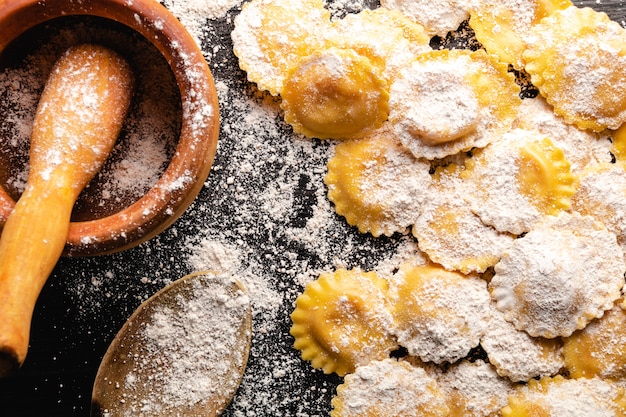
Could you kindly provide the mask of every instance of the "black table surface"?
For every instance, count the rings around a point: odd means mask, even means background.
[[[292,347],[289,314],[294,300],[302,288],[302,282],[294,282],[294,268],[332,269],[333,254],[321,254],[288,236],[291,231],[302,228],[311,216],[319,195],[314,192],[323,187],[324,156],[330,144],[314,140],[311,146],[320,150],[320,160],[303,160],[292,166],[281,155],[298,152],[289,129],[278,116],[277,106],[247,83],[232,51],[230,32],[239,7],[235,7],[222,18],[206,21],[208,29],[201,43],[217,83],[227,87],[220,96],[222,130],[214,167],[205,185],[194,202],[175,224],[154,239],[134,248],[117,254],[88,258],[61,258],[41,294],[33,318],[30,349],[25,365],[14,375],[0,380],[0,416],[19,417],[88,416],[94,378],[101,359],[115,334],[140,303],[168,283],[194,271],[188,260],[192,244],[206,237],[244,248],[242,265],[257,265],[261,276],[271,277],[270,287],[284,297],[280,305],[270,313],[260,307],[255,310],[253,342],[249,363],[241,390],[224,415],[233,416],[323,416],[329,414],[330,402],[340,378],[312,370]],[[370,268],[375,264],[377,253],[388,253],[400,244],[402,237],[372,239],[361,235],[338,218],[330,237],[333,250],[346,266]],[[263,225],[260,196],[277,175],[277,170],[293,179],[289,195],[291,208],[281,227],[268,229]],[[247,99],[270,108],[265,123],[272,128],[242,131],[238,123],[246,115],[247,107],[239,104]],[[621,1],[575,1],[576,6],[588,6],[607,13],[611,18],[625,26],[626,8]],[[266,151],[255,156],[256,148],[239,149],[240,135],[256,134],[260,131],[267,133],[257,141]],[[237,216],[235,208],[245,204],[254,211],[247,216]],[[268,147],[276,150],[277,160],[263,160]],[[375,1],[361,1],[360,5],[375,6]],[[274,325],[266,328],[267,322],[274,320]],[[244,165],[253,169],[241,170]]]

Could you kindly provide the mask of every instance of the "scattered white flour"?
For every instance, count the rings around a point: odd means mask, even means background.
[[[171,13],[176,16],[200,45],[203,34],[206,30],[206,21],[210,19],[217,19],[225,16],[226,12],[235,7],[241,5],[244,0],[163,0],[163,3]]]
[[[238,248],[233,245],[225,244],[205,238],[198,242],[188,243],[191,247],[191,255],[189,256],[188,261],[196,271],[214,271],[221,274],[226,274],[243,285],[252,301],[255,309],[277,310],[282,304],[282,300],[283,296],[269,285],[265,280],[269,278],[261,275],[261,267],[256,273],[254,269],[244,269],[242,260],[246,255],[243,248]]]
[[[508,396],[514,392],[514,386],[511,382],[499,377],[492,365],[479,359],[474,362],[463,360],[453,365],[443,372],[435,372],[435,379],[442,390],[454,399],[453,404],[457,410],[463,410],[463,417],[470,417],[499,416],[501,410],[508,402]]]
[[[533,380],[531,384],[522,387],[513,394],[515,401],[519,401],[523,404],[534,404],[549,416],[576,417],[611,417],[616,416],[623,412],[618,402],[621,396],[619,387],[616,383],[596,378],[565,379],[557,376],[554,380],[538,382]]]
[[[241,266],[241,261],[242,253],[237,248],[214,241],[204,239],[199,242],[194,243],[194,252],[189,256],[188,260],[194,269],[199,271],[208,270],[231,275],[239,270]]]
[[[428,257],[420,250],[416,241],[408,235],[406,235],[401,238],[398,246],[390,258],[382,259],[374,268],[374,269],[380,277],[390,280],[396,271],[399,265],[405,264],[415,266],[425,266],[429,261]]]
[[[425,27],[428,33],[432,35],[445,36],[449,32],[458,29],[461,23],[469,17],[469,13],[473,5],[474,1],[460,0],[381,0],[381,5],[388,8],[401,11]]]
[[[432,160],[463,152],[475,147],[481,148],[498,139],[503,130],[507,130],[513,117],[498,117],[494,106],[485,102],[497,99],[495,95],[479,94],[468,78],[470,76],[484,78],[484,82],[514,84],[511,80],[500,79],[491,63],[474,55],[468,50],[456,51],[432,51],[423,59],[415,60],[400,70],[399,74],[392,83],[389,90],[389,119],[395,133],[404,146],[417,157]],[[502,103],[497,103],[498,107],[510,105],[519,99],[507,92],[507,96],[501,95]],[[438,120],[433,124],[428,122]]]
[[[240,377],[238,371],[246,365],[248,341],[250,337],[248,315],[250,304],[249,296],[225,275],[205,274],[188,279],[177,285],[182,285],[176,293],[166,290],[156,296],[160,303],[153,306],[148,305],[132,323],[131,329],[137,329],[137,339],[131,338],[120,341],[120,348],[129,350],[129,358],[123,361],[117,361],[113,365],[129,372],[119,374],[115,372],[110,376],[124,375],[123,380],[108,379],[108,383],[117,388],[111,396],[121,399],[114,402],[107,398],[107,405],[112,403],[112,408],[104,411],[112,416],[178,416],[189,415],[189,410],[195,407],[212,409],[228,403],[228,399],[237,389]]]
[[[553,375],[560,371],[564,364],[562,348],[559,340],[548,340],[540,338],[533,338],[523,331],[517,330],[513,324],[505,320],[502,312],[492,303],[491,316],[486,332],[481,339],[481,345],[486,352],[489,360],[496,368],[500,376],[507,377],[514,382],[527,381],[533,378]]]
[[[438,389],[436,381],[421,367],[393,359],[386,359],[381,361],[374,361],[367,365],[358,367],[356,371],[346,377],[344,383],[338,387],[337,397],[333,401],[333,406],[338,415],[346,417],[360,417],[370,415],[376,415],[414,417],[433,415],[447,415],[448,408],[446,404],[446,399],[442,392]]]
[[[585,327],[589,321],[602,316],[621,295],[626,269],[623,253],[614,234],[590,217],[564,212],[557,217],[551,216],[521,238],[517,239],[495,267],[495,274],[490,283],[490,291],[499,309],[504,313],[505,319],[513,323],[517,329],[526,331],[529,335],[551,338],[571,335],[574,331]]]
[[[466,356],[472,348],[478,346],[480,338],[485,333],[490,312],[489,308],[490,298],[485,281],[474,274],[466,276],[459,273],[446,271],[442,268],[441,267],[411,268],[403,267],[389,282],[389,299],[394,310],[396,325],[392,330],[400,345],[408,350],[410,355],[418,357],[423,361],[441,364],[445,362],[452,363]]]
[[[180,101],[175,83],[165,61],[155,58],[155,50],[146,47],[145,41],[140,41],[127,35],[121,35],[113,29],[100,29],[99,36],[124,42],[132,53],[132,63],[142,62],[142,66],[133,65],[136,77],[135,90],[133,101],[120,138],[104,167],[79,199],[78,208],[85,206],[95,209],[93,214],[102,215],[110,214],[138,199],[157,182],[169,162],[180,128]],[[0,126],[0,135],[7,139],[0,147],[12,158],[6,160],[7,171],[7,191],[13,195],[19,195],[23,191],[29,171],[29,146],[32,122],[46,78],[58,56],[78,39],[92,37],[98,26],[92,27],[86,24],[77,24],[73,33],[70,29],[53,31],[48,42],[39,46],[26,56],[19,66],[6,68],[0,71],[0,109],[5,118]]]

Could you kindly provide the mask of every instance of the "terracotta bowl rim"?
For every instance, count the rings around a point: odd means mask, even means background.
[[[219,110],[217,94],[211,72],[199,46],[186,29],[172,13],[155,0],[83,0],[79,2],[56,0],[0,0],[0,53],[12,42],[29,29],[56,18],[81,15],[98,17],[116,21],[136,31],[154,45],[166,59],[176,79],[182,102],[182,127],[175,153],[160,179],[146,194],[134,203],[112,215],[89,221],[71,222],[64,255],[73,256],[99,255],[121,251],[143,243],[165,230],[180,217],[197,196],[208,176],[216,151],[219,132]],[[0,227],[4,224],[15,203],[0,185]]]

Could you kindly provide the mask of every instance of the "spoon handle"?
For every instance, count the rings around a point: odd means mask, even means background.
[[[62,253],[67,237],[72,209],[81,191],[101,168],[117,139],[130,103],[133,79],[129,65],[114,52],[97,45],[79,45],[68,50],[55,65],[44,89],[35,117],[31,139],[30,170],[26,187],[5,225],[0,238],[0,376],[22,365],[27,353],[32,315],[39,294]]]

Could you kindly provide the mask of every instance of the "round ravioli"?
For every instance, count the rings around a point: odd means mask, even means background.
[[[500,377],[490,363],[479,359],[474,362],[467,360],[462,360],[450,366],[444,371],[437,374],[434,378],[449,399],[450,417],[501,417],[500,411],[507,403],[507,396],[513,392],[514,385],[510,380]]]
[[[387,282],[374,272],[365,272],[358,269],[349,270],[339,269],[333,273],[322,274],[318,279],[309,283],[303,292],[296,300],[296,306],[291,315],[293,323],[289,333],[295,338],[294,347],[300,351],[303,360],[310,361],[314,368],[322,369],[326,374],[335,373],[341,376],[354,371],[357,366],[366,364],[373,360],[386,358],[392,350],[397,349],[397,344],[391,335],[390,328],[393,322],[386,302]]]
[[[615,305],[612,309],[606,312],[603,317],[593,321],[581,330],[564,339],[564,347],[565,367],[571,377],[578,378],[583,377],[588,378],[599,377],[605,379],[625,380],[626,376],[626,313],[621,305]]]
[[[562,10],[557,10],[533,27],[527,39],[527,48],[523,55],[526,62],[525,70],[530,74],[532,82],[546,99],[554,108],[555,113],[559,114],[569,123],[573,123],[581,128],[602,131],[606,129],[618,129],[626,119],[626,74],[623,70],[626,65],[626,30],[616,22],[610,20],[606,13],[597,12],[590,8],[580,8],[572,6]]]
[[[541,417],[564,416],[589,417],[624,417],[626,413],[626,400],[624,389],[610,382],[595,378],[566,379],[561,376],[551,377],[545,377],[539,380],[532,380],[525,386],[520,387],[516,392],[509,397],[509,404],[502,409],[502,417]]]
[[[607,229],[615,234],[622,249],[626,254],[626,172],[622,162],[613,164],[605,163],[590,166],[581,173],[578,190],[572,197],[572,209],[582,214],[591,216],[605,225]]]
[[[494,141],[511,127],[520,104],[519,89],[514,80],[514,76],[507,71],[507,66],[482,51],[454,50],[439,50],[424,53],[400,71],[398,78],[391,84],[389,100],[389,120],[403,145],[417,157],[432,159],[441,158],[477,147],[483,147]]]
[[[541,95],[534,98],[524,99],[519,109],[519,114],[512,127],[530,131],[535,131],[548,138],[559,148],[564,152],[565,157],[570,164],[570,168],[573,174],[577,175],[588,166],[603,163],[611,162],[612,145],[609,135],[581,129],[576,126],[566,122],[563,118],[555,114],[552,108]]]
[[[417,55],[430,50],[430,38],[426,33],[423,27],[398,11],[380,7],[373,10],[365,9],[358,13],[349,14],[342,19],[333,21],[334,31],[330,42],[339,48],[352,49],[369,59],[371,63],[379,68],[384,79],[389,83],[397,76],[399,69],[414,59]]]
[[[562,345],[560,339],[549,339],[531,336],[524,331],[516,329],[513,324],[505,320],[504,314],[495,307],[494,303],[492,303],[491,315],[487,329],[481,340],[481,345],[486,353],[490,363],[494,365],[498,374],[515,382],[525,382],[537,377],[556,375],[564,365]]]
[[[512,65],[518,70],[524,68],[524,62],[522,56],[526,48],[525,38],[529,33],[532,27],[554,11],[566,8],[572,5],[571,0],[507,0],[495,2],[487,0],[478,0],[474,8],[472,8],[469,22],[470,26],[474,31],[477,39],[485,48],[489,52],[495,55],[502,61]]]
[[[388,88],[378,67],[373,65],[370,60],[351,49],[343,49],[331,47],[314,52],[300,61],[289,73],[285,80],[281,94],[282,99],[281,106],[285,114],[283,119],[293,127],[294,132],[321,139],[333,138],[337,139],[356,138],[380,127],[388,117]]]
[[[495,267],[495,274],[490,283],[490,291],[505,319],[513,323],[517,329],[526,331],[530,336],[551,338],[571,335],[575,330],[584,328],[592,319],[602,316],[620,296],[626,270],[623,254],[615,236],[591,217],[563,212],[557,217],[550,217],[522,237],[518,238]]]
[[[392,311],[395,322],[394,332],[400,345],[405,348],[411,355],[419,357],[422,361],[439,364],[445,362],[452,363],[466,356],[471,349],[477,346],[486,329],[490,300],[486,282],[478,277],[445,270],[435,264],[426,266],[401,265],[399,272],[390,280],[390,297],[392,304]]]
[[[231,34],[234,54],[238,57],[240,68],[246,72],[249,81],[256,83],[259,89],[268,91],[275,96],[281,93],[284,79],[292,68],[304,57],[321,48],[326,44],[325,36],[331,32],[330,12],[324,6],[324,0],[253,0],[243,4],[241,12],[234,20],[234,28]]]
[[[463,197],[474,192],[472,184],[463,178],[464,171],[460,166],[452,164],[446,167],[437,168],[433,177],[434,179],[427,198],[421,206],[421,214],[412,227],[412,234],[417,238],[420,249],[428,254],[429,258],[449,270],[457,270],[464,273],[483,272],[497,263],[503,253],[513,242],[514,236],[509,233],[500,232],[485,223],[471,210]]]
[[[411,365],[407,362],[392,359],[374,361],[366,365],[358,367],[354,373],[346,376],[343,383],[338,386],[336,395],[332,401],[333,410],[329,413],[331,417],[423,417],[447,416],[449,412],[445,397],[437,385],[436,381],[421,367]]]
[[[421,206],[427,197],[431,181],[429,173],[430,165],[426,162],[415,158],[399,144],[395,137],[386,129],[381,129],[363,139],[343,141],[335,147],[335,154],[328,162],[328,171],[324,181],[328,187],[328,199],[334,203],[336,212],[345,218],[350,225],[357,226],[361,233],[370,233],[375,236],[388,235],[404,231],[415,222],[421,211]]]
[[[445,37],[447,33],[458,29],[462,22],[466,20],[469,16],[469,12],[473,2],[461,0],[380,0],[381,6],[391,9],[400,11],[423,26],[429,35]]]
[[[501,140],[484,149],[473,159],[469,178],[474,184],[472,193],[466,196],[473,210],[485,223],[493,226],[498,230],[518,235],[531,230],[535,223],[550,215],[556,215],[571,207],[571,197],[576,191],[576,177],[572,174],[569,162],[561,149],[554,145],[550,139],[537,132],[520,129],[514,129],[503,135]]]

